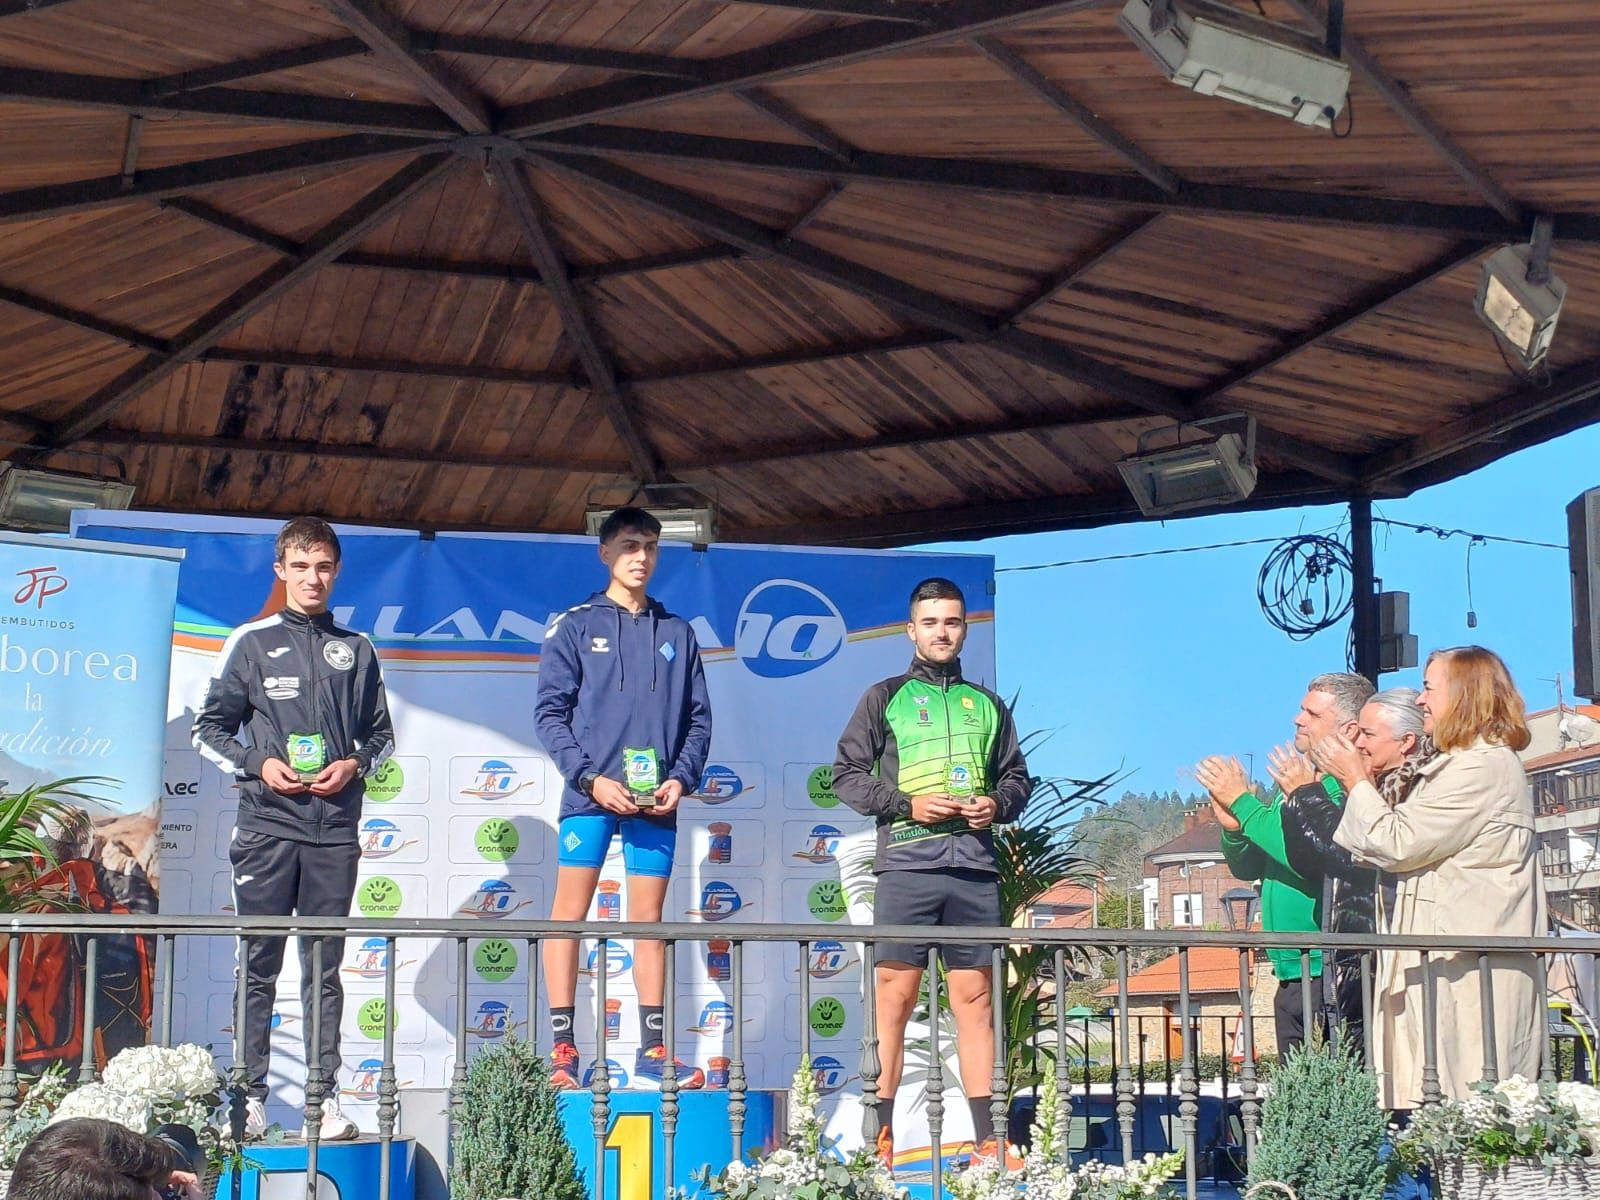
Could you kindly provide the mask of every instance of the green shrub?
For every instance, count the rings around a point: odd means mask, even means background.
[[[1322,1043],[1296,1047],[1275,1071],[1262,1113],[1260,1137],[1250,1174],[1251,1186],[1269,1181],[1290,1185],[1300,1200],[1381,1200],[1385,1189],[1385,1168],[1379,1159],[1386,1128],[1386,1114],[1379,1108],[1376,1078],[1365,1070],[1354,1047],[1336,1047]]]
[[[546,1062],[529,1044],[509,1036],[505,1040],[478,1053],[469,1064],[461,1114],[453,1140],[450,1185],[451,1200],[585,1200],[586,1193],[577,1170],[574,1154],[563,1134]]]

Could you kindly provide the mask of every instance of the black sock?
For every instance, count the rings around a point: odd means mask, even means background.
[[[552,1007],[551,1012],[551,1021],[554,1045],[568,1045],[576,1048],[574,1034],[574,1023],[575,1005],[565,1007]]]
[[[992,1097],[988,1095],[967,1098],[974,1132],[974,1143],[981,1146],[983,1142],[995,1136],[993,1117],[991,1106]]]
[[[880,1097],[876,1102],[876,1107],[880,1129],[892,1131],[895,1106],[895,1097]]]
[[[664,1042],[663,1034],[664,1028],[664,1007],[659,1005],[651,1006],[641,1004],[639,1008],[641,1049],[648,1050],[662,1046]]]

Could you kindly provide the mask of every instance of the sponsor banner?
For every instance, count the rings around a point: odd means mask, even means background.
[[[992,560],[983,556],[714,546],[704,552],[666,545],[651,593],[696,630],[715,713],[710,760],[683,806],[665,918],[703,926],[706,940],[676,944],[678,1053],[725,1079],[727,1051],[714,1036],[690,1032],[708,1005],[731,1003],[733,949],[726,934],[757,922],[817,920],[839,930],[837,941],[814,943],[806,963],[814,1000],[856,997],[838,1034],[826,1004],[810,1031],[820,1077],[841,1090],[858,1071],[861,956],[848,927],[869,918],[871,825],[842,804],[831,788],[836,739],[865,687],[907,666],[906,595],[931,574],[953,578],[969,595],[971,632],[962,663],[972,679],[993,686]],[[591,538],[441,535],[426,541],[408,533],[342,529],[343,565],[334,598],[335,619],[371,638],[380,655],[396,721],[397,755],[368,781],[354,917],[470,918],[484,929],[467,947],[467,1053],[527,1024],[528,942],[503,933],[504,922],[547,917],[555,883],[559,805],[564,786],[532,726],[540,653],[548,624],[603,583]],[[204,520],[157,514],[95,514],[80,521],[96,537],[186,550],[171,631],[172,667],[165,773],[155,780],[171,816],[160,836],[189,880],[183,911],[216,914],[231,905],[225,856],[239,789],[189,748],[187,729],[228,631],[281,605],[270,567],[276,523]],[[638,1032],[633,942],[604,936],[604,927],[625,918],[628,892],[620,839],[613,839],[589,913],[595,934],[580,941],[576,1023],[585,1072],[597,1056],[597,1029],[614,1028],[605,1054],[615,1086],[631,1086]],[[458,967],[453,944],[424,937],[397,939],[396,1040],[416,1062],[397,1073],[420,1088],[450,1085]],[[800,1045],[799,943],[751,944],[743,949],[745,1074],[751,1088],[787,1088]],[[342,1034],[350,1088],[381,1030],[382,948],[358,933],[347,939],[341,970],[349,995]],[[183,962],[192,991],[180,1034],[228,1048],[233,946],[221,937]],[[299,1126],[280,1101],[299,1095],[302,1029],[284,1026],[275,1042],[274,1079],[291,1083],[269,1110],[273,1119]],[[281,1011],[299,1020],[298,957],[290,948],[279,989]],[[605,975],[608,1006],[594,1013],[597,975]],[[538,1037],[548,1046],[547,1014],[539,1013]],[[355,1104],[358,1119],[370,1129],[369,1107]]]

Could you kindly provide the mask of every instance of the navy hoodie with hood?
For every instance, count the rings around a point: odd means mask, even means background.
[[[649,599],[643,612],[633,614],[601,592],[558,617],[544,635],[535,715],[539,737],[565,780],[559,817],[606,812],[577,786],[580,777],[589,770],[622,782],[624,748],[654,748],[660,757],[661,779],[678,779],[687,794],[697,789],[708,756],[711,736],[711,711],[697,640],[688,622],[667,612],[657,600]],[[658,819],[675,823],[676,813]]]

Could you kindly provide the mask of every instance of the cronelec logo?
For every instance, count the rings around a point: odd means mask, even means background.
[[[14,601],[19,604],[34,603],[37,608],[42,608],[45,600],[67,590],[69,584],[67,578],[59,573],[59,568],[53,565],[25,569],[17,573],[17,578],[24,581],[14,595]]]
[[[806,583],[781,578],[758,585],[744,600],[735,629],[735,652],[750,671],[765,678],[786,678],[807,672],[833,659],[846,641],[847,626],[838,609],[826,595]]]

